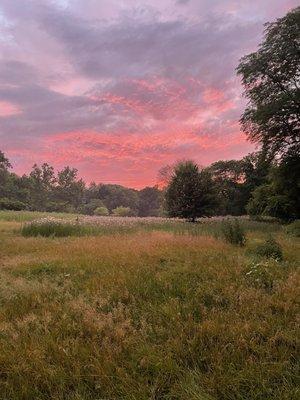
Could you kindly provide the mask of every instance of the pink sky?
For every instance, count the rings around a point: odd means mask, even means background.
[[[116,183],[138,188],[156,184],[158,169],[179,159],[192,159],[204,166],[221,159],[240,158],[255,149],[241,132],[238,121],[245,105],[239,80],[236,76],[235,69],[241,56],[255,50],[262,39],[263,23],[282,16],[289,10],[298,5],[298,1],[260,0],[138,0],[27,0],[0,0],[0,150],[4,151],[18,174],[28,173],[34,163],[48,162],[58,169],[68,165],[78,168],[80,176],[87,181]]]

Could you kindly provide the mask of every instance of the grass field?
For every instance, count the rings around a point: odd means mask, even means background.
[[[163,220],[115,219],[84,219],[79,223],[99,226],[79,236],[61,237],[23,237],[20,231],[24,223],[42,217],[47,217],[46,213],[0,212],[0,399],[77,400],[157,400],[162,399],[175,400],[295,400],[300,398],[299,381],[299,318],[300,278],[299,270],[300,240],[285,233],[285,228],[278,224],[243,221],[248,235],[245,247],[234,246],[217,239],[220,221],[214,220],[197,224]],[[283,260],[265,259],[255,253],[256,247],[271,233],[283,248]],[[74,215],[61,214],[53,216],[69,221],[76,219]]]

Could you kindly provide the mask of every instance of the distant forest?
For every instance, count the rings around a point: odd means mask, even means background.
[[[163,187],[146,187],[141,190],[130,189],[120,185],[110,184],[92,184],[87,186],[83,180],[78,178],[77,170],[68,166],[56,173],[53,167],[46,163],[40,166],[34,165],[29,175],[20,176],[10,171],[11,165],[4,153],[0,151],[0,209],[17,210],[29,210],[54,212],[73,212],[91,215],[141,216],[139,217],[173,215],[165,196],[179,164],[162,168],[159,177]],[[253,153],[240,160],[218,161],[207,167],[199,170],[209,181],[209,187],[203,195],[210,193],[209,214],[204,212],[199,215],[232,215],[236,216],[245,214],[256,215],[268,215],[283,219],[292,219],[299,218],[299,188],[297,184],[300,175],[299,166],[299,154],[290,154],[280,162],[268,159],[265,153],[261,152]]]

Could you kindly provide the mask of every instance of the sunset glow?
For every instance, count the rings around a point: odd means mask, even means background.
[[[263,1],[207,0],[130,0],[122,2],[118,0],[28,0],[25,7],[23,0],[0,0],[0,150],[4,151],[18,174],[28,173],[34,163],[48,162],[57,169],[69,165],[79,170],[79,175],[89,182],[115,183],[137,188],[156,184],[158,169],[179,159],[192,159],[204,166],[221,159],[240,158],[254,150],[254,146],[248,142],[240,129],[239,118],[245,106],[241,85],[235,71],[239,58],[255,49],[262,38],[263,24],[283,15],[290,9],[298,5],[298,1],[267,0]]]

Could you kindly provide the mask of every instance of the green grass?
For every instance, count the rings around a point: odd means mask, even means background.
[[[99,234],[104,234],[102,227],[98,227],[93,225],[82,225],[78,223],[70,222],[66,221],[62,222],[47,221],[39,222],[32,221],[31,223],[24,224],[21,230],[21,234],[25,237],[35,237],[39,236],[48,237],[56,237],[79,236],[91,236]]]
[[[95,236],[47,237],[21,237],[22,215],[19,220],[0,221],[0,399],[19,400],[35,399],[82,400],[103,399],[116,400],[274,400],[298,400],[299,347],[297,317],[299,313],[299,239],[287,235],[279,224],[244,221],[248,240],[244,247],[232,246],[214,237],[219,228],[219,222],[192,224],[166,222],[159,224],[141,223],[129,233],[118,227]],[[283,260],[256,260],[251,251],[266,239],[271,232],[283,249]]]
[[[270,224],[246,221],[239,223],[234,218],[233,225],[230,221],[209,220],[196,223],[167,221],[156,223],[145,219],[145,223],[140,219],[133,223],[130,223],[130,218],[123,218],[122,223],[114,223],[112,218],[111,223],[107,224],[84,222],[84,220],[70,219],[56,219],[51,216],[51,220],[46,218],[35,220],[31,220],[22,225],[21,234],[26,237],[34,236],[55,237],[80,236],[92,236],[112,234],[125,234],[143,231],[149,232],[156,231],[161,231],[170,232],[176,235],[207,236],[213,236],[217,238],[221,238],[230,243],[243,246],[246,239],[244,231],[270,232]],[[273,225],[273,231],[279,228],[277,225]],[[228,225],[230,228],[228,232]]]

